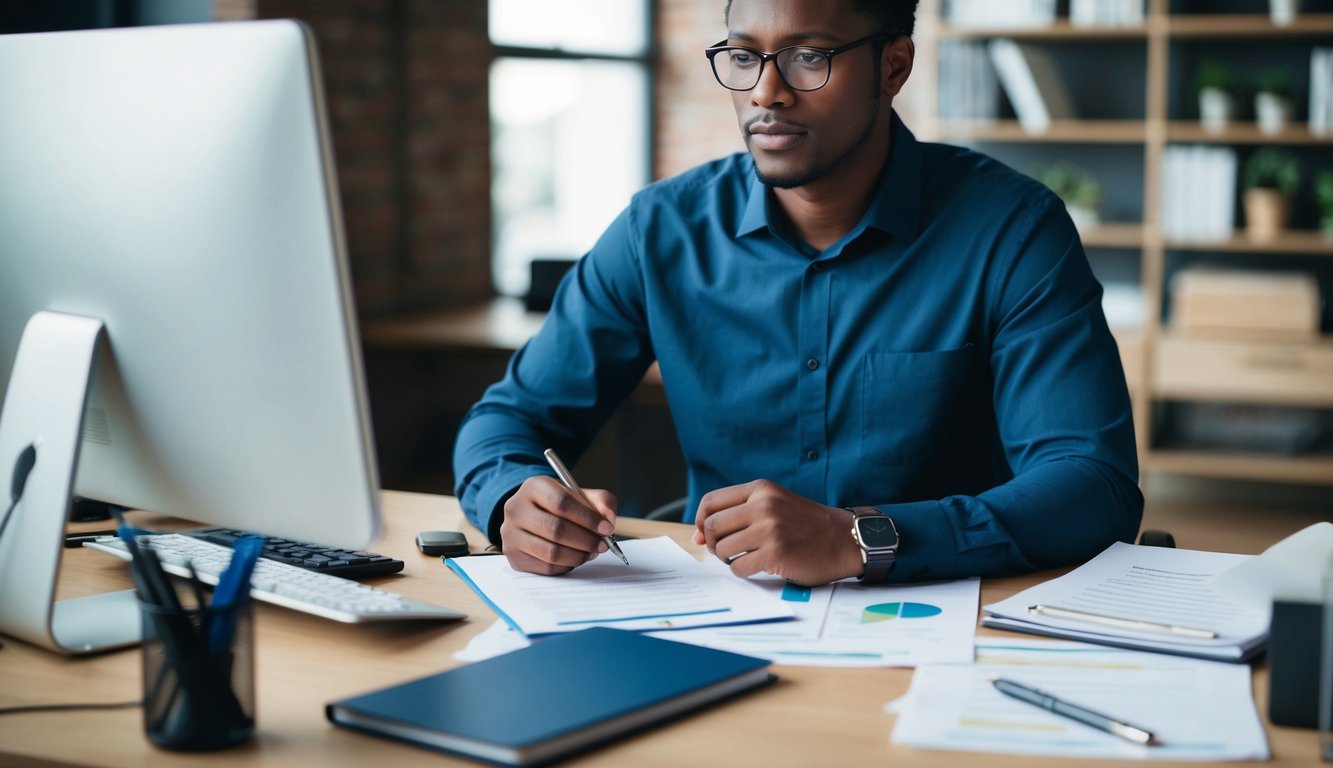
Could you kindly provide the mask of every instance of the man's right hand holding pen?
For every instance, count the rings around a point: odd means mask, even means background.
[[[541,475],[527,479],[504,504],[504,520],[500,529],[503,551],[514,570],[545,575],[564,574],[587,562],[609,548],[602,538],[614,532],[618,503],[616,497],[606,490],[583,489],[583,495],[596,508],[589,508],[575,491],[568,488],[553,476]]]

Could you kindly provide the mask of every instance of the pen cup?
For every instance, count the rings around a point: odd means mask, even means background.
[[[143,625],[143,647],[144,725],[147,738],[159,748],[181,751],[204,751],[220,749],[245,741],[254,733],[254,698],[253,615],[250,600],[244,599],[227,608],[203,607],[176,609],[140,602]]]

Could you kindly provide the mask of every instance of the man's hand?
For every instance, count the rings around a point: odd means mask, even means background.
[[[743,578],[759,572],[774,574],[799,585],[815,586],[862,573],[861,553],[851,533],[852,517],[847,510],[828,506],[798,495],[768,480],[757,480],[749,483],[715,490],[702,497],[696,518],[695,544],[703,544],[724,562],[729,562],[733,574]]]
[[[545,475],[530,477],[504,505],[504,520],[500,529],[503,551],[514,570],[545,575],[563,575],[608,549],[600,537],[614,532],[617,504],[615,496],[607,491],[583,489],[597,510],[590,509],[556,479]]]

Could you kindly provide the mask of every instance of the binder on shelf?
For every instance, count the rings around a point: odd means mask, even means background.
[[[1333,48],[1314,47],[1311,56],[1309,121],[1309,128],[1313,134],[1323,136],[1333,133]]]
[[[1005,38],[997,38],[989,42],[989,49],[998,79],[1014,109],[1021,126],[1029,133],[1043,133],[1048,129],[1052,120],[1077,117],[1073,104],[1055,61],[1042,51]]]

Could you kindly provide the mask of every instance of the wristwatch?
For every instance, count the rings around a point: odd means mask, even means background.
[[[895,564],[899,543],[899,535],[892,519],[875,507],[847,507],[853,515],[852,533],[861,551],[864,570],[860,578],[861,583],[885,583]]]

